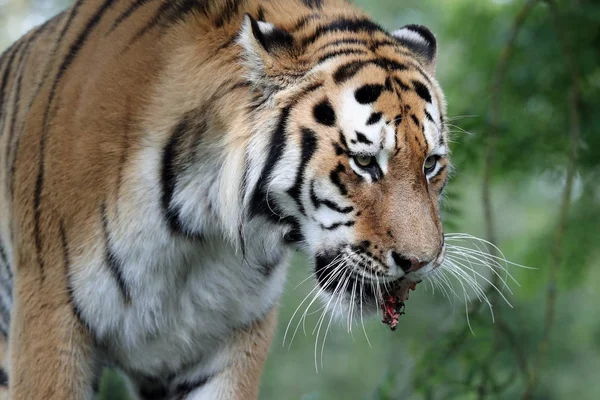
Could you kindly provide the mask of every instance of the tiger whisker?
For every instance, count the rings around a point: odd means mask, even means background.
[[[315,368],[318,373],[318,360],[317,356],[320,333],[327,311],[331,302],[336,298],[336,294],[339,289],[343,279],[345,278],[346,271],[344,271],[342,276],[343,278],[338,281],[331,297],[327,303],[327,305],[321,316],[317,322],[315,326],[315,330],[313,330],[313,336],[316,329],[316,336],[314,350]]]
[[[370,348],[372,346],[368,337],[364,323],[363,316],[363,302],[364,296],[363,292],[364,288],[364,281],[365,277],[363,274],[360,289],[360,318],[363,332]]]
[[[326,342],[327,337],[330,330],[331,324],[336,312],[338,305],[343,297],[343,296],[347,289],[347,286],[351,277],[351,273],[349,271],[345,279],[344,283],[341,288],[340,291],[337,295],[337,299],[335,303],[334,302],[334,307],[329,319],[321,347],[321,352],[320,356],[321,368],[324,368],[323,359],[324,349]]]
[[[282,345],[285,346],[285,343],[290,326],[293,321],[295,316],[301,307],[304,303],[310,296],[313,293],[320,287],[316,286],[304,297],[304,298],[300,304],[299,304],[294,312],[291,317],[289,321],[285,331]],[[334,265],[331,270],[326,277],[335,272],[338,266],[339,265]],[[337,261],[340,257],[336,257],[330,264],[330,265]],[[297,328],[290,342],[290,348],[293,341]]]

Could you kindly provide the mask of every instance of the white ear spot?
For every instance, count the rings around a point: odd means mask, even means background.
[[[432,32],[424,26],[420,25],[407,25],[392,33],[392,36],[398,40],[403,45],[408,48],[423,65],[427,71],[433,74],[435,71],[435,62],[437,50],[437,42]]]
[[[425,38],[419,34],[415,32],[408,29],[403,28],[393,32],[392,35],[396,38],[402,41],[406,41],[424,46],[428,46],[429,44]]]
[[[267,35],[272,32],[275,28],[276,27],[272,24],[267,22],[260,21],[257,21],[258,26],[260,30],[263,35]]]

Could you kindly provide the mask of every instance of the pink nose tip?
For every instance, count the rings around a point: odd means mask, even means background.
[[[430,262],[426,261],[420,261],[414,257],[405,257],[399,254],[395,251],[392,251],[392,257],[395,263],[406,273],[416,271],[427,265]]]

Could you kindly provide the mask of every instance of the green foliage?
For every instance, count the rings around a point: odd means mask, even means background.
[[[433,28],[439,42],[438,77],[446,93],[452,126],[454,175],[447,191],[444,209],[445,231],[461,231],[483,236],[486,228],[480,198],[490,133],[497,127],[498,137],[491,179],[492,204],[498,243],[508,258],[538,269],[509,269],[521,286],[511,285],[515,293],[508,296],[513,308],[494,295],[495,325],[487,308],[474,301],[469,304],[469,321],[475,336],[466,324],[465,305],[458,298],[453,306],[437,292],[424,293],[425,283],[412,296],[398,332],[390,333],[375,318],[365,322],[370,346],[359,324],[350,336],[342,326],[333,327],[326,342],[322,364],[315,373],[315,336],[311,333],[319,315],[308,315],[305,336],[302,324],[291,346],[282,346],[284,330],[294,311],[311,289],[311,281],[293,288],[310,273],[303,258],[296,258],[282,305],[279,328],[263,378],[261,398],[318,400],[335,399],[516,399],[524,393],[543,336],[547,291],[569,158],[570,120],[568,113],[573,69],[564,55],[563,43],[565,39],[581,83],[581,95],[577,106],[580,118],[579,153],[573,195],[560,243],[562,252],[557,277],[558,296],[548,349],[539,367],[540,381],[532,398],[545,399],[600,398],[600,322],[596,306],[599,302],[600,191],[596,183],[600,177],[600,48],[600,2],[589,0],[556,2],[565,38],[558,31],[548,3],[541,0],[534,5],[517,36],[499,93],[493,93],[498,65],[511,34],[515,20],[525,1],[355,0],[387,28],[395,29],[409,23],[421,23]],[[9,29],[32,8],[42,3],[11,0],[0,4],[0,22]],[[125,399],[120,377],[109,370],[100,387],[104,399]],[[498,125],[492,127],[492,96],[499,96]],[[0,46],[17,34],[0,30]],[[462,289],[454,285],[461,298]],[[295,329],[298,317],[290,324]]]

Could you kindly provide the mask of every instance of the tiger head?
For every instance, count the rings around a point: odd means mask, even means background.
[[[391,34],[369,20],[356,16],[304,22],[290,28],[281,27],[246,16],[238,41],[243,46],[248,76],[260,93],[256,108],[264,110],[271,133],[263,164],[250,200],[251,213],[265,215],[276,224],[287,226],[287,240],[296,244],[313,258],[317,280],[326,296],[342,294],[347,301],[357,302],[359,285],[362,305],[375,306],[377,294],[394,287],[405,279],[418,283],[439,266],[444,258],[444,237],[440,218],[439,201],[447,179],[449,166],[444,96],[434,77],[436,50],[436,39],[424,26],[409,25]]]

